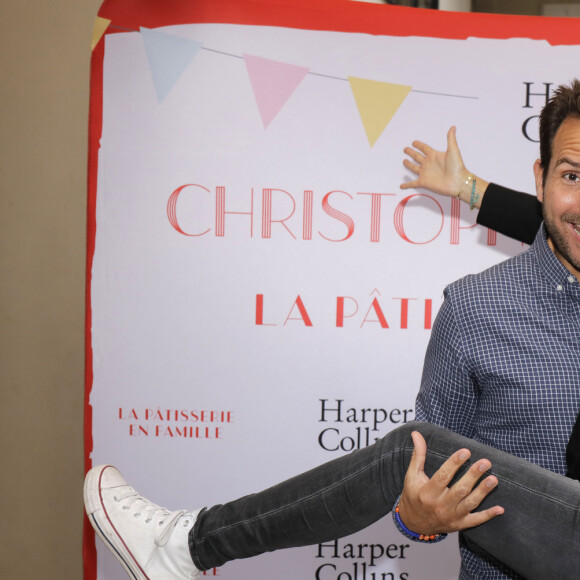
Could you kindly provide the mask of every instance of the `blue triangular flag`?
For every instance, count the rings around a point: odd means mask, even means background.
[[[202,43],[174,35],[145,28],[140,28],[158,100],[161,103],[193,59],[202,45]]]

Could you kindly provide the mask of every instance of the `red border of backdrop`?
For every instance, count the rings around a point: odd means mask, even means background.
[[[453,39],[464,39],[470,37],[505,39],[514,37],[546,40],[553,45],[570,45],[580,43],[580,33],[576,20],[570,19],[448,12],[365,3],[348,0],[219,0],[165,0],[162,4],[156,0],[104,0],[97,16],[112,21],[105,34],[112,34],[145,27],[150,28],[193,23],[224,23],[248,25],[276,26],[314,30],[326,30],[396,36],[424,36]],[[85,470],[90,468],[90,454],[93,448],[92,429],[92,411],[89,400],[93,382],[92,349],[91,276],[96,234],[96,220],[95,216],[97,185],[98,153],[102,127],[102,106],[104,43],[102,37],[92,52],[90,90],[88,175],[87,244],[86,276],[85,383],[84,431],[85,441]],[[84,580],[96,580],[96,551],[93,531],[85,517],[83,540]]]

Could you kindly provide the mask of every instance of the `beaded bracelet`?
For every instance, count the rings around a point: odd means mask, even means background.
[[[412,541],[426,543],[436,543],[442,541],[447,537],[447,533],[433,534],[429,535],[425,534],[419,534],[408,529],[403,523],[400,517],[399,510],[399,506],[400,496],[399,496],[392,511],[392,515],[394,523],[398,530],[405,536]]]
[[[470,202],[470,210],[471,212],[474,208],[479,198],[479,193],[476,193],[476,180],[474,177],[472,181],[472,186]]]

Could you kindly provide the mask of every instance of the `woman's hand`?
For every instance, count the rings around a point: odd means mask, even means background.
[[[413,141],[412,147],[406,147],[403,152],[411,158],[403,161],[404,166],[418,177],[411,181],[401,184],[401,189],[420,188],[426,189],[435,193],[451,197],[456,197],[466,202],[471,202],[473,181],[476,181],[476,193],[479,194],[474,207],[480,207],[482,197],[488,184],[468,171],[465,166],[456,139],[456,127],[450,127],[447,136],[447,151],[438,151],[420,141]]]

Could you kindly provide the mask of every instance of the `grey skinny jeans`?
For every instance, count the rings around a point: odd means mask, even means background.
[[[499,479],[499,485],[482,503],[481,508],[502,505],[506,514],[464,532],[465,537],[529,580],[580,578],[580,482],[552,473],[526,461],[428,423],[409,423],[391,432],[373,445],[338,458],[259,493],[246,496],[227,504],[214,506],[201,512],[189,537],[190,552],[195,565],[203,571],[232,560],[245,558],[280,549],[322,543],[348,535],[367,527],[388,513],[403,488],[404,477],[413,449],[410,433],[416,429],[425,437],[428,450],[425,471],[430,477],[452,453],[461,448],[469,448],[472,454],[467,466],[484,457],[491,461],[493,474]]]

